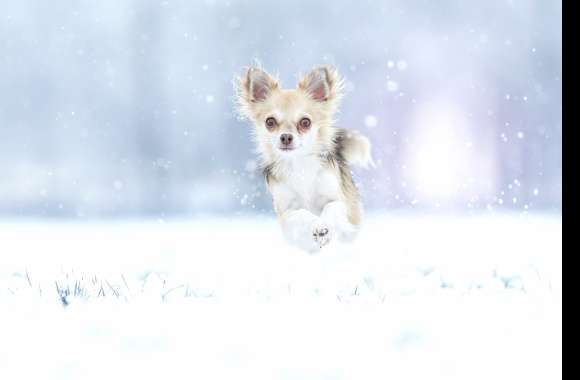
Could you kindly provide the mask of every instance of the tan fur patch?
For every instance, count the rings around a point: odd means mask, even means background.
[[[313,70],[301,80],[296,89],[282,89],[278,80],[259,68],[250,68],[245,75],[236,79],[236,87],[238,111],[242,117],[250,120],[254,126],[253,135],[256,141],[265,179],[271,192],[273,186],[285,180],[282,171],[279,154],[271,142],[275,133],[292,133],[299,137],[302,132],[297,127],[300,118],[306,116],[312,120],[312,129],[307,132],[314,135],[314,142],[307,154],[317,157],[320,166],[331,171],[340,184],[339,200],[343,201],[347,208],[349,222],[356,226],[361,222],[361,210],[358,190],[352,178],[350,163],[363,164],[370,159],[370,144],[365,137],[355,132],[335,128],[334,115],[342,98],[343,80],[335,69],[327,66],[323,66]],[[265,120],[272,117],[277,121],[276,129],[266,129],[264,125]],[[284,212],[275,201],[274,207],[279,216]]]

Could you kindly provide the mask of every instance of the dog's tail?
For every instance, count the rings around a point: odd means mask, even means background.
[[[337,149],[345,160],[350,164],[357,165],[366,168],[376,166],[372,158],[371,151],[371,144],[368,138],[357,131],[346,129],[338,129],[338,130],[335,136],[335,143]]]

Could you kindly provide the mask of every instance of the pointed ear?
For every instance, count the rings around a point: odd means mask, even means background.
[[[268,98],[268,97],[274,89],[278,88],[278,83],[275,79],[262,69],[251,67],[247,71],[245,76],[241,80],[240,86],[241,88],[241,96],[243,96],[244,100],[250,103],[261,102]]]
[[[298,87],[308,93],[312,99],[322,102],[338,100],[342,95],[343,85],[343,81],[335,68],[328,66],[322,66],[314,69],[300,80]]]

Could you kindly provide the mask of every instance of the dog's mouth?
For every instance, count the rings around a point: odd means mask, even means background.
[[[280,150],[285,152],[289,152],[295,150],[295,147],[284,146],[280,146],[279,149]]]

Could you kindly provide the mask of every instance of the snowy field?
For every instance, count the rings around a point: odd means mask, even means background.
[[[561,379],[562,305],[561,217],[516,214],[460,217],[394,215],[369,215],[357,242],[350,246],[330,246],[314,257],[286,246],[274,218],[243,218],[83,223],[28,221],[0,221],[0,377],[6,379],[477,379]]]

